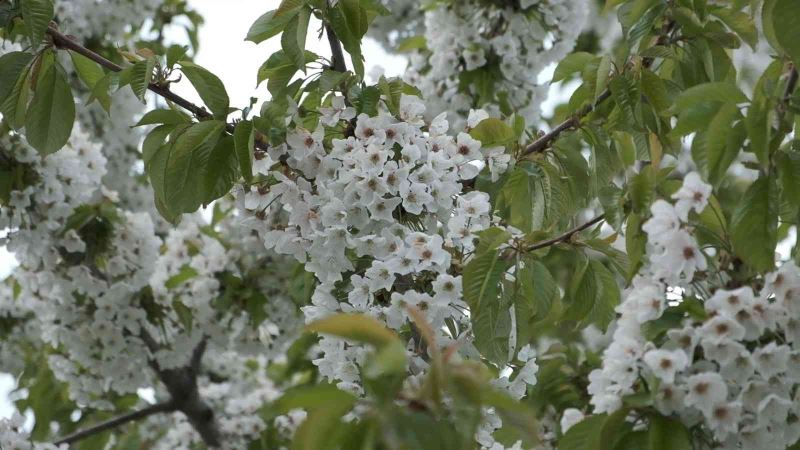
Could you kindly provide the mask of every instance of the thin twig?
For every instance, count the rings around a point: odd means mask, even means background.
[[[122,67],[87,48],[83,46],[68,36],[61,33],[52,23],[47,32],[52,38],[55,45],[60,48],[64,48],[75,52],[85,57],[114,72],[119,72],[123,70]],[[148,89],[180,106],[189,111],[199,118],[209,118],[213,116],[206,109],[195,104],[174,93],[167,88],[154,83],[150,83]]]
[[[593,111],[602,103],[611,97],[611,92],[607,87],[591,104],[587,105],[575,114],[558,125],[549,132],[537,139],[526,147],[522,153],[522,157],[534,153],[541,152],[548,148],[559,136],[563,132],[570,129],[579,127],[582,119]],[[674,25],[673,21],[667,20],[662,27],[661,32],[655,45],[662,45],[667,42],[670,33]],[[655,60],[655,58],[649,57],[645,57],[642,62],[643,68],[649,68]]]
[[[560,243],[565,242],[572,238],[572,236],[604,220],[604,214],[602,214],[581,225],[567,231],[555,237],[535,243],[525,248],[524,251],[532,251],[540,249]]]
[[[94,435],[120,426],[129,422],[135,421],[155,414],[174,411],[175,408],[170,401],[165,403],[157,403],[136,411],[128,413],[79,431],[55,441],[54,444],[57,446],[64,444],[71,444],[80,440]]]

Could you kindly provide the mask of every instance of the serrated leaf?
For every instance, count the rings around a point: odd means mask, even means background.
[[[370,344],[379,347],[390,344],[398,340],[397,335],[380,322],[373,318],[365,315],[355,314],[347,314],[339,313],[313,322],[306,327],[307,330],[314,332],[334,335],[348,340]]]
[[[54,64],[49,66],[39,77],[36,90],[27,111],[25,119],[26,137],[29,143],[41,153],[46,154],[55,152],[66,144],[71,134],[75,119],[75,106],[71,89],[60,67]]]
[[[136,97],[143,101],[152,78],[155,65],[155,57],[151,57],[137,62],[130,68],[129,77],[130,75],[129,83]],[[121,85],[127,84],[125,82],[121,81]],[[120,76],[122,81],[123,76],[122,72]]]
[[[748,98],[744,94],[739,87],[732,83],[728,82],[710,82],[694,86],[684,91],[676,98],[675,105],[675,109],[679,112],[688,110],[698,105],[711,102],[728,103],[733,103],[735,104],[747,102]]]
[[[180,63],[182,72],[189,80],[205,104],[210,110],[216,118],[223,120],[228,115],[229,99],[227,92],[224,85],[218,77],[204,68],[188,61],[181,61]]]
[[[484,357],[499,367],[503,367],[509,361],[509,340],[512,327],[511,317],[509,306],[495,299],[487,298],[480,308],[471,310],[471,319],[474,338],[474,344]],[[499,284],[500,277],[495,281],[489,281]],[[493,256],[488,254],[483,257]]]
[[[54,6],[52,0],[21,0],[20,4],[20,8],[26,27],[31,44],[34,48],[38,48],[41,44],[50,22],[54,16]]]
[[[502,257],[502,251],[492,250],[474,257],[463,269],[463,292],[465,302],[470,306],[472,315],[478,316],[486,303],[497,303],[500,292],[500,283],[505,272],[511,265],[510,261]]]
[[[736,254],[749,265],[759,272],[764,272],[774,269],[775,249],[777,242],[778,195],[775,180],[767,176],[761,176],[746,191],[734,213],[731,222],[731,240]]]
[[[203,186],[206,172],[209,168],[209,158],[226,126],[223,121],[204,121],[191,126],[176,139],[174,145],[170,147],[165,169],[163,198],[165,206],[174,213],[187,213],[195,211],[204,201],[205,190]]]

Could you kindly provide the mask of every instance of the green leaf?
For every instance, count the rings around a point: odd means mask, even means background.
[[[576,52],[568,55],[560,61],[555,70],[551,82],[557,82],[565,79],[577,72],[581,72],[586,65],[596,59],[596,56],[586,52]]]
[[[329,405],[327,408],[316,409],[309,413],[307,417],[294,433],[291,450],[326,450],[332,448],[332,444],[337,440],[337,436],[344,431],[342,427],[342,417],[352,408],[353,403],[344,402]]]
[[[136,96],[138,98],[143,101],[150,84],[155,66],[155,57],[151,57],[137,62],[126,70],[130,70],[129,75],[131,88]],[[125,76],[121,73],[121,80]],[[126,83],[121,82],[121,86]]]
[[[482,308],[486,305],[497,303],[500,292],[500,283],[506,270],[511,266],[511,262],[502,256],[502,251],[490,250],[477,255],[463,268],[463,285],[464,299],[469,306],[474,317],[480,316]]]
[[[65,145],[70,137],[75,119],[75,106],[70,87],[62,69],[56,65],[50,65],[39,77],[36,90],[29,106],[25,119],[26,137],[29,143],[41,153],[46,154],[53,153]]]
[[[268,89],[274,99],[281,97],[281,93],[285,90],[294,75],[297,71],[297,69],[292,61],[283,50],[273,53],[259,69],[257,80],[257,85],[268,79]],[[317,55],[306,50],[305,55],[305,62],[309,63],[317,59]]]
[[[778,170],[778,174],[782,189],[781,198],[787,201],[796,208],[800,208],[800,152],[796,151],[786,152],[781,151],[776,153],[775,158],[775,163]]]
[[[649,450],[693,450],[691,435],[684,425],[677,420],[659,415],[653,414],[649,416],[650,422],[648,433]]]
[[[771,14],[776,39],[782,48],[794,62],[796,65],[800,65],[800,10],[796,1],[790,0],[775,0]]]
[[[105,76],[105,73],[100,65],[95,62],[76,52],[70,51],[69,53],[74,66],[80,78],[87,87],[92,90],[99,80]]]
[[[250,183],[253,177],[252,168],[252,160],[255,143],[253,125],[251,121],[242,121],[237,124],[234,133],[235,149],[237,156],[240,171],[246,182]]]
[[[641,88],[642,92],[649,102],[657,112],[665,111],[670,105],[670,103],[665,83],[660,77],[653,72],[647,69],[643,69],[641,73]]]
[[[174,44],[167,49],[166,60],[168,68],[172,68],[181,60],[185,57],[190,47]]]
[[[20,7],[31,44],[34,48],[38,48],[41,44],[50,22],[54,16],[54,6],[52,0],[21,0]]]
[[[306,39],[310,18],[311,10],[307,8],[303,8],[297,13],[293,19],[289,21],[285,28],[281,38],[281,45],[283,50],[296,67],[296,68],[305,72],[305,60],[304,55]]]
[[[773,178],[766,176],[761,176],[747,190],[739,203],[731,221],[731,240],[736,254],[750,266],[761,273],[774,269],[774,257],[777,240],[778,197],[777,192],[777,186]]]
[[[275,16],[277,10],[272,10],[259,17],[251,26],[246,36],[245,40],[253,42],[257,44],[277,35],[282,32],[291,19],[295,17],[297,10],[292,13],[288,13]]]
[[[529,233],[535,230],[542,228],[551,217],[550,202],[552,193],[550,179],[548,175],[537,162],[529,161],[521,161],[510,171],[506,182],[503,186],[497,203],[497,207],[502,217],[508,220],[510,224],[518,228],[525,233]]]
[[[219,121],[205,121],[192,125],[176,139],[174,145],[169,147],[165,170],[163,200],[168,210],[176,214],[194,212],[204,201],[204,188],[205,174],[209,167],[209,158],[226,126],[225,122]]]
[[[180,269],[178,273],[172,276],[166,280],[164,285],[168,289],[173,289],[190,280],[195,277],[199,274],[196,269],[195,269],[189,265],[183,265]]]
[[[476,311],[471,309],[471,319],[474,336],[474,344],[484,357],[499,367],[503,367],[509,361],[509,340],[512,327],[511,317],[509,306],[498,300],[487,298],[482,307]],[[499,275],[497,280],[492,282],[499,284],[500,280]],[[493,256],[487,253],[484,257]]]
[[[478,123],[469,133],[473,138],[480,141],[483,147],[488,147],[500,145],[507,145],[516,141],[516,135],[514,131],[511,127],[501,120],[496,118],[487,118]]]
[[[422,35],[417,35],[405,39],[400,42],[397,47],[397,51],[401,53],[408,53],[417,50],[422,50],[426,49],[427,45],[426,38]]]
[[[747,102],[748,98],[744,94],[739,87],[732,83],[728,82],[710,82],[694,86],[684,91],[676,98],[675,105],[675,109],[679,112],[688,110],[700,104],[712,102],[729,103],[737,104]]]
[[[372,116],[377,115],[381,92],[376,86],[367,86],[360,92],[354,103],[359,114],[362,113]]]
[[[727,104],[722,106],[709,125],[708,129],[704,136],[705,144],[704,146],[707,160],[707,169],[709,181],[716,186],[720,183],[728,168],[736,158],[744,140],[743,127],[739,127],[739,132],[732,132],[732,122],[740,116],[738,108],[735,104]],[[731,142],[730,138],[736,136],[740,138]]]
[[[4,102],[13,91],[17,81],[24,72],[26,72],[26,68],[33,58],[32,54],[25,52],[10,52],[0,56],[0,105]]]
[[[352,341],[367,343],[379,347],[390,344],[398,340],[397,335],[380,322],[373,318],[365,315],[355,314],[346,314],[340,313],[313,322],[307,326],[307,330],[319,333],[330,334]]]
[[[754,22],[749,15],[733,8],[715,7],[710,11],[720,19],[755,51],[758,39],[758,32]]]
[[[535,323],[547,317],[551,310],[553,303],[559,299],[560,294],[556,283],[546,266],[536,259],[529,257],[525,259],[525,265],[514,274],[517,280],[516,295],[513,305],[517,330],[517,343],[516,348],[520,348],[530,341],[530,337],[535,333]]]
[[[339,404],[349,404],[351,407],[358,399],[350,393],[337,388],[331,384],[321,383],[316,385],[304,386],[298,386],[287,389],[282,396],[263,408],[261,414],[266,420],[288,413],[292,410],[301,408],[310,411],[322,409],[326,409]]]
[[[338,89],[343,81],[349,76],[349,72],[341,72],[328,69],[324,69],[321,74],[319,80],[319,88],[322,93],[333,91]]]
[[[205,104],[209,108],[216,118],[223,120],[228,114],[229,102],[229,98],[224,86],[220,79],[215,75],[204,68],[188,61],[180,61],[181,70],[187,77],[194,87]]]
[[[25,114],[30,94],[31,78],[29,75],[30,71],[30,65],[22,70],[13,87],[3,102],[0,108],[6,121],[15,129],[23,128],[25,121]]]
[[[158,109],[147,112],[133,127],[156,124],[172,124],[191,123],[191,117],[180,111],[168,109]]]
[[[571,427],[561,438],[558,443],[558,450],[595,450],[599,448],[600,440],[603,426],[608,416],[604,414],[590,416]]]
[[[202,196],[202,202],[205,206],[228,193],[239,176],[238,164],[238,159],[235,150],[234,137],[226,134],[220,137],[218,141],[209,154],[207,163],[202,172],[202,183],[201,188]]]

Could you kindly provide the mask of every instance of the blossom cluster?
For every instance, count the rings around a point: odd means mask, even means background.
[[[418,87],[429,102],[429,112],[435,115],[443,111],[453,111],[454,126],[462,126],[463,122],[454,121],[459,117],[463,120],[470,108],[484,108],[496,114],[503,104],[526,119],[526,123],[534,123],[539,117],[541,104],[547,94],[547,87],[537,82],[538,75],[548,65],[561,59],[572,49],[586,19],[587,2],[583,0],[522,0],[518,6],[501,6],[494,3],[471,0],[462,2],[442,2],[425,12],[425,48],[411,55],[409,68],[404,76],[409,83]]]
[[[312,131],[298,126],[287,134],[286,143],[271,149],[268,154],[257,154],[254,169],[263,180],[237,192],[242,227],[261,236],[265,247],[296,258],[320,280],[309,305],[302,308],[307,323],[338,312],[367,314],[386,323],[390,328],[400,331],[408,329],[410,305],[420,310],[435,331],[440,345],[470,342],[468,308],[462,297],[462,281],[453,266],[464,263],[474,249],[476,233],[493,224],[488,194],[478,191],[462,192],[462,182],[473,179],[488,159],[497,158],[495,149],[485,148],[467,133],[447,134],[450,127],[443,113],[429,122],[424,121],[425,106],[417,97],[401,95],[398,118],[383,111],[373,118],[363,114],[355,118],[351,136],[331,139],[328,150],[323,125]],[[359,369],[370,349],[323,335],[315,349],[314,363],[323,377],[354,393],[363,394]],[[526,347],[518,353],[524,366],[512,382],[505,376],[495,382],[518,399],[524,395],[528,384],[534,383],[537,368],[533,352]],[[408,343],[410,384],[421,377],[429,365],[411,338]],[[343,102],[334,100],[335,107],[323,112],[320,122],[331,127],[355,115]],[[281,158],[299,175],[291,177],[270,167]],[[507,158],[504,164],[493,161],[491,170],[498,174],[507,168]],[[446,321],[457,324],[457,335],[446,331]],[[484,112],[473,112],[475,121],[489,116]],[[494,444],[489,431],[484,444],[488,449]],[[501,424],[493,423],[490,432]]]
[[[651,207],[652,217],[643,225],[648,237],[649,265],[639,272],[618,310],[620,314],[612,342],[604,352],[602,368],[591,373],[589,391],[595,414],[620,409],[626,395],[637,393],[647,382],[654,398],[654,405],[663,415],[675,415],[688,426],[701,424],[723,448],[750,448],[783,449],[800,439],[800,424],[794,395],[800,378],[800,323],[797,319],[800,288],[800,269],[790,261],[765,277],[765,283],[759,291],[748,285],[719,287],[711,295],[693,287],[697,272],[706,270],[706,255],[699,249],[690,225],[690,211],[701,212],[708,204],[711,189],[694,171],[685,177],[683,187],[673,195],[674,203],[658,199]],[[668,330],[663,340],[647,340],[644,328],[663,317],[671,299],[674,305],[694,301],[694,296],[702,298],[702,311],[683,315],[679,325]],[[570,425],[581,417],[570,411],[571,418],[564,420]]]
[[[66,443],[60,446],[44,443],[32,443],[25,429],[25,418],[18,413],[13,415],[10,419],[4,419],[0,420],[0,448],[11,450],[66,450],[68,447]]]

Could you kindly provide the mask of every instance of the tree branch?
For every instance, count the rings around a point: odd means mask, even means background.
[[[611,92],[607,87],[591,104],[587,105],[571,117],[558,125],[549,132],[537,139],[526,147],[522,153],[522,156],[526,156],[532,153],[542,152],[552,144],[559,136],[563,132],[570,129],[579,127],[582,119],[596,109],[602,103],[611,97]],[[662,27],[661,32],[655,45],[663,45],[669,40],[669,34],[672,30],[674,26],[674,22],[668,19]],[[643,68],[648,68],[654,63],[655,59],[651,57],[644,57],[642,64]]]
[[[75,52],[85,57],[114,72],[119,72],[123,70],[122,67],[87,48],[83,46],[68,36],[61,33],[52,22],[47,32],[52,38],[54,44],[59,48],[64,48]],[[148,89],[180,106],[189,111],[199,118],[209,118],[213,116],[206,109],[195,104],[172,92],[166,87],[161,86],[154,83],[150,83]]]
[[[53,445],[71,444],[80,440],[102,432],[107,431],[125,424],[134,421],[156,414],[164,412],[169,412],[175,409],[172,402],[157,403],[136,411],[125,414],[76,432],[72,434],[59,439]]]
[[[346,72],[347,70],[344,56],[341,44],[332,27],[326,22],[325,27],[326,34],[330,45],[332,55],[331,60],[333,70],[340,72]]]
[[[604,214],[602,214],[581,225],[567,231],[553,238],[535,243],[525,248],[524,251],[532,251],[540,249],[560,243],[565,242],[572,238],[572,236],[604,220]]]

